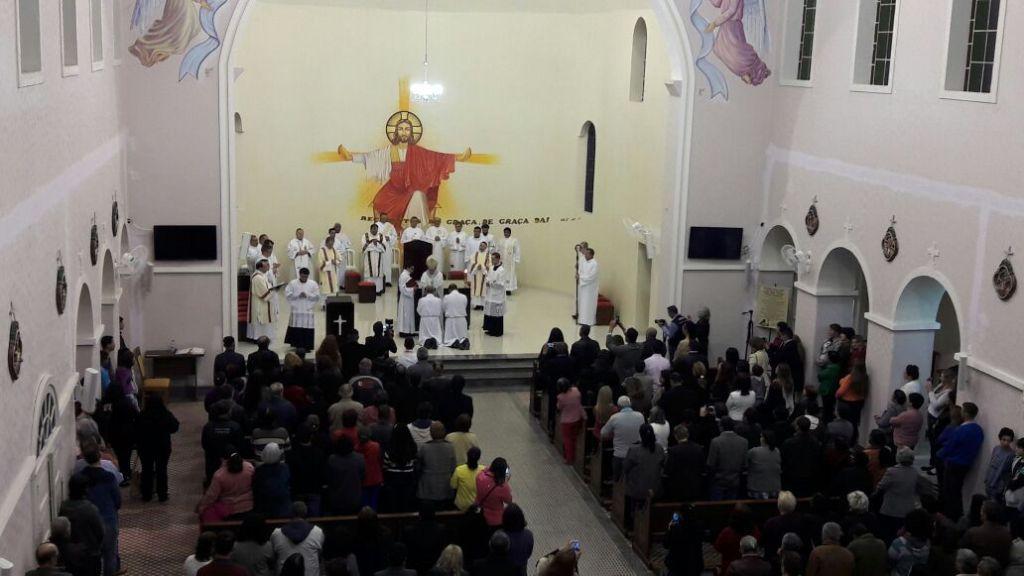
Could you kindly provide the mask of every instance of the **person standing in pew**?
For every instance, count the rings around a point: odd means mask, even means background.
[[[601,430],[601,439],[611,439],[613,444],[613,459],[612,463],[613,481],[618,481],[622,475],[623,465],[629,449],[634,444],[640,440],[640,428],[645,422],[644,416],[640,413],[633,410],[628,396],[620,396],[617,403],[620,411],[611,416]]]
[[[703,447],[689,439],[689,431],[685,425],[679,424],[673,430],[673,435],[677,443],[668,449],[664,467],[665,491],[671,501],[688,502],[701,499],[702,495],[702,484],[705,462]]]

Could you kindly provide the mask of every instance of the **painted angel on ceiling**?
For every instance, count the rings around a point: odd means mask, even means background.
[[[755,86],[760,85],[771,73],[761,55],[770,52],[770,38],[765,5],[767,0],[706,0],[719,11],[710,21],[700,14],[699,9],[705,0],[691,0],[690,22],[701,37],[701,47],[695,64],[707,79],[712,89],[711,99],[720,94],[728,101],[728,87],[724,76],[717,66],[707,59],[712,51],[722,64],[747,84]]]
[[[131,22],[131,29],[140,35],[129,48],[129,52],[136,57],[143,66],[151,67],[168,59],[171,55],[185,54],[179,67],[179,81],[187,76],[197,77],[202,63],[221,45],[215,25],[216,12],[228,0],[135,0]],[[202,33],[208,37],[193,46],[194,39]]]

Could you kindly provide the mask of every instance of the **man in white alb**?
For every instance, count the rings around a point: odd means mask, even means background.
[[[378,230],[385,240],[384,244],[385,248],[383,264],[383,269],[386,286],[392,286],[391,279],[392,269],[395,263],[395,245],[398,239],[397,231],[394,225],[389,222],[389,216],[385,213],[381,213],[379,217]]]
[[[431,219],[431,226],[426,229],[424,240],[431,242],[433,249],[432,255],[437,261],[440,269],[444,270],[444,249],[448,235],[447,229],[441,225],[441,220],[438,216]]]
[[[488,252],[488,246],[486,242],[481,242],[477,244],[477,250],[473,253],[466,272],[466,279],[471,289],[471,298],[474,309],[482,310],[484,306],[485,296],[485,281],[487,273],[489,272],[491,263]]]
[[[582,246],[579,250],[582,257],[578,264],[577,276],[578,286],[578,303],[577,320],[578,324],[591,326],[595,324],[599,284],[599,277],[598,262],[594,259],[595,251],[591,248]]]
[[[468,267],[479,248],[480,243],[485,241],[481,235],[481,226],[474,226],[472,235],[466,241],[466,250],[465,254],[467,261],[467,265]]]
[[[290,307],[290,314],[288,326],[285,337],[285,343],[289,344],[296,349],[300,348],[312,352],[315,348],[314,325],[314,311],[320,299],[320,291],[317,283],[309,279],[310,274],[308,269],[302,268],[299,272],[299,277],[289,282],[285,289],[285,297]]]
[[[467,299],[465,295],[459,292],[455,284],[451,284],[443,300],[444,330],[444,345],[465,350],[469,348],[467,321]]]
[[[260,258],[256,266],[256,273],[251,277],[250,298],[250,311],[249,325],[252,329],[252,338],[257,339],[264,336],[271,340],[274,336],[274,323],[277,318],[277,309],[272,304],[271,299],[274,294],[273,285],[269,283],[267,275],[269,268],[269,261]]]
[[[485,223],[481,226],[481,239],[487,243],[489,252],[495,252],[497,248],[494,239],[493,235],[489,231],[489,224]]]
[[[424,271],[419,280],[419,286],[422,290],[428,287],[434,288],[435,294],[443,294],[444,277],[439,268],[438,262],[434,256],[431,256],[426,259],[427,269]]]
[[[379,232],[376,224],[371,224],[369,232],[363,234],[362,242],[363,258],[363,275],[366,280],[372,280],[375,284],[375,288],[377,295],[383,294],[385,288],[384,263],[386,249],[385,245],[386,239]]]
[[[268,264],[268,268],[265,274],[268,286],[273,287],[278,284],[277,278],[280,265],[277,258],[273,253],[274,242],[267,237],[261,243],[261,251],[257,261],[262,260],[266,260]],[[270,303],[275,319],[279,314],[279,305],[277,291],[272,290],[266,300]],[[246,336],[250,339],[254,340],[259,337],[255,335],[255,327],[252,321],[247,324]],[[251,297],[251,287],[250,289],[250,314],[252,303],[256,301]],[[257,269],[254,264],[253,273]]]
[[[454,225],[454,231],[448,235],[446,242],[448,249],[448,254],[449,270],[464,270],[466,266],[467,234],[462,231],[463,225],[461,221],[456,221]]]
[[[503,238],[498,241],[498,247],[496,251],[502,255],[503,266],[506,270],[506,277],[507,281],[506,290],[508,296],[518,289],[516,268],[520,260],[520,245],[518,239],[513,237],[511,228],[505,227],[503,230]]]
[[[426,240],[424,232],[420,226],[420,221],[418,217],[414,216],[410,220],[410,225],[403,230],[401,237],[401,242],[404,247],[405,243],[417,240]]]
[[[312,260],[312,255],[316,249],[314,245],[309,240],[304,237],[304,229],[298,228],[295,233],[295,238],[289,241],[288,248],[288,257],[293,260],[295,271],[295,277],[298,278],[298,273],[301,268],[313,269]]]
[[[422,296],[417,304],[417,312],[420,316],[419,337],[419,343],[430,349],[434,349],[445,340],[442,330],[442,316],[443,302],[436,296],[434,287],[424,287]]]
[[[249,238],[249,243],[247,247],[246,258],[246,266],[250,273],[255,272],[255,264],[260,255],[261,247],[258,236],[252,233]]]
[[[323,244],[318,251],[318,256],[319,284],[325,295],[334,295],[339,289],[339,283],[337,274],[339,257],[337,252],[334,247],[335,243],[334,233],[333,229],[330,229],[328,235],[324,240]]]
[[[344,289],[345,273],[348,267],[356,265],[349,256],[351,256],[352,244],[350,238],[342,230],[341,224],[336,222],[332,229],[334,232],[334,247],[339,259],[338,265],[337,278],[339,290]]]
[[[485,295],[483,328],[486,335],[498,337],[503,336],[503,320],[506,310],[507,297],[506,293],[507,281],[507,271],[502,264],[501,255],[497,253],[491,253],[492,265],[485,278]]]
[[[397,329],[400,337],[410,336],[416,334],[415,317],[415,299],[416,281],[412,275],[414,269],[411,265],[403,269],[398,281],[399,296],[397,315]]]

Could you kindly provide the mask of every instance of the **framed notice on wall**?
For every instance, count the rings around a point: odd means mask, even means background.
[[[788,317],[790,298],[790,288],[762,285],[758,285],[755,314],[755,323],[759,326],[774,329],[778,322],[788,322]]]

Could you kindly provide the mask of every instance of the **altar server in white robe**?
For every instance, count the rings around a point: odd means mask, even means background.
[[[436,291],[434,287],[422,287],[423,294],[416,306],[420,317],[419,336],[419,344],[429,348],[435,348],[444,341],[444,335],[442,331],[442,318],[443,304],[441,299],[436,296]]]
[[[251,278],[250,292],[249,325],[252,329],[252,338],[257,339],[264,336],[272,340],[275,335],[274,323],[277,318],[277,310],[272,304],[271,299],[274,295],[273,286],[268,280],[269,261],[261,258],[257,263],[256,273]]]
[[[483,330],[488,335],[498,337],[503,336],[503,321],[506,310],[507,297],[506,293],[507,283],[507,270],[502,264],[501,255],[497,253],[491,253],[492,266],[485,279],[485,296]]]
[[[471,298],[474,309],[482,310],[484,305],[485,297],[485,284],[486,276],[490,269],[491,262],[488,252],[488,247],[486,242],[480,242],[477,249],[473,254],[466,272],[466,276],[467,282],[471,289]]]
[[[481,227],[477,226],[473,228],[473,233],[466,241],[466,257],[468,261],[472,260],[479,248],[480,243],[485,241],[481,235]]]
[[[337,270],[337,279],[339,290],[344,289],[345,272],[349,266],[355,265],[350,258],[350,252],[352,249],[352,244],[350,238],[342,230],[341,224],[336,222],[332,229],[334,233],[334,247],[339,259]]]
[[[499,244],[497,252],[501,254],[503,265],[506,269],[507,283],[506,291],[508,295],[517,290],[518,286],[517,279],[517,266],[521,259],[520,246],[518,239],[512,236],[511,228],[505,227],[503,230],[503,238],[499,240]]]
[[[412,274],[414,269],[411,265],[402,270],[398,281],[399,297],[397,315],[397,325],[399,336],[404,337],[416,334],[415,315],[416,310],[415,301],[415,292],[417,284]]]
[[[363,273],[364,279],[374,281],[377,295],[383,294],[385,286],[384,264],[386,249],[386,240],[383,235],[378,232],[377,224],[372,224],[369,231],[363,235],[362,241],[363,259]]]
[[[433,255],[426,259],[427,270],[423,272],[419,280],[419,288],[424,289],[430,287],[434,289],[435,294],[443,294],[444,277],[439,268],[438,261]]]
[[[441,225],[441,218],[435,217],[431,219],[431,225],[426,229],[424,240],[431,242],[433,249],[432,255],[437,261],[440,269],[444,271],[444,249],[446,245],[448,234],[447,229]]]
[[[420,226],[420,221],[418,217],[414,216],[410,220],[410,225],[403,230],[401,237],[401,242],[404,247],[405,243],[417,240],[426,240],[424,232]]]
[[[454,231],[448,235],[445,243],[448,249],[448,254],[449,270],[464,270],[466,266],[467,234],[462,231],[463,225],[461,221],[456,221],[454,225]]]
[[[487,243],[489,252],[493,253],[497,250],[497,246],[494,240],[494,236],[489,231],[489,224],[485,223],[481,227],[481,239]]]
[[[333,295],[339,290],[338,271],[338,265],[339,257],[337,252],[334,247],[335,243],[334,231],[331,229],[328,234],[318,252],[319,285],[325,295]]]
[[[467,321],[467,299],[465,295],[459,292],[456,285],[452,283],[443,299],[444,331],[444,345],[465,350],[469,348]]]
[[[295,238],[289,241],[288,248],[288,257],[293,260],[295,271],[295,277],[298,278],[298,273],[301,268],[313,269],[312,256],[316,249],[312,242],[304,237],[304,229],[298,228],[295,233]]]
[[[595,258],[595,251],[588,247],[580,247],[582,258],[578,264],[577,278],[578,284],[578,315],[577,322],[582,325],[587,325],[591,326],[595,324],[599,285],[599,271],[598,264]]]
[[[378,230],[385,240],[384,245],[385,249],[383,262],[382,263],[386,287],[392,285],[391,279],[392,269],[395,263],[395,245],[398,239],[397,231],[394,225],[390,222],[387,214],[383,213],[379,215]]]
[[[295,348],[313,351],[315,347],[314,327],[315,327],[314,311],[320,300],[320,290],[317,283],[309,279],[310,271],[303,267],[299,272],[299,278],[291,280],[285,288],[285,297],[290,307],[290,314],[288,326],[285,337],[285,342]]]

